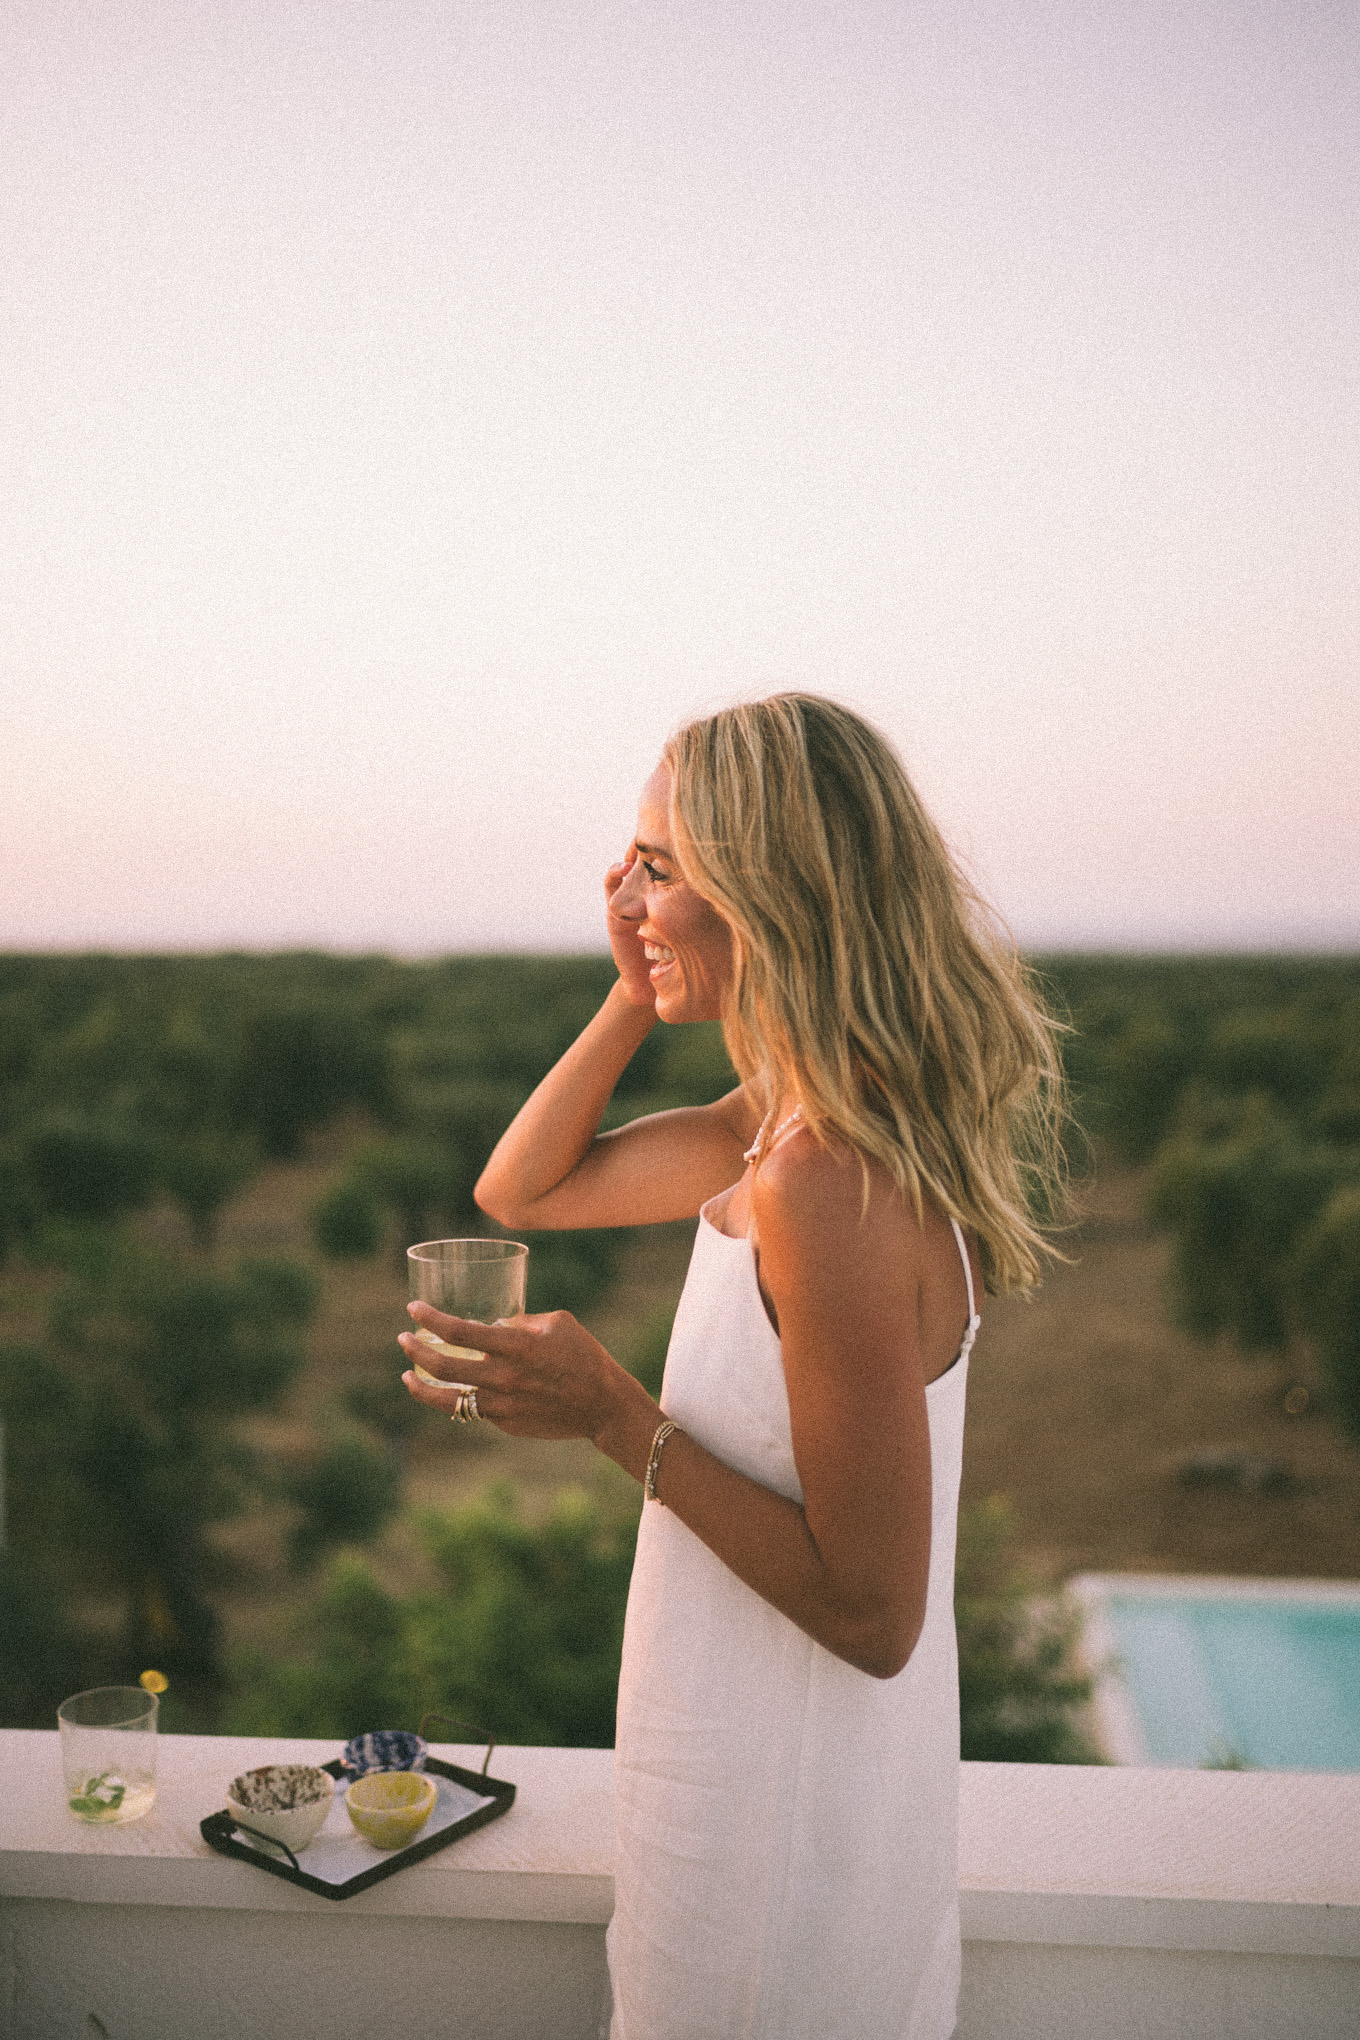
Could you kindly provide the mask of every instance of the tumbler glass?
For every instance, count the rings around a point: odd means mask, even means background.
[[[411,1297],[454,1315],[490,1323],[520,1315],[525,1306],[528,1247],[518,1242],[484,1238],[429,1241],[407,1248]],[[478,1359],[484,1356],[476,1349],[451,1345],[423,1327],[415,1335],[432,1349],[450,1357]],[[414,1370],[420,1379],[441,1386],[456,1385],[441,1381],[416,1364]]]
[[[90,1823],[120,1823],[135,1820],[149,1811],[156,1797],[157,1695],[142,1688],[117,1686],[91,1689],[66,1699],[58,1709],[62,1765],[68,1810],[78,1819]]]

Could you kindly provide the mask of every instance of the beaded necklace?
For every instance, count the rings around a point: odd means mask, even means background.
[[[758,1161],[776,1144],[787,1129],[803,1117],[801,1106],[797,1106],[774,1128],[773,1133],[769,1132],[775,1109],[773,1104],[761,1125],[754,1142],[744,1155],[746,1161]]]

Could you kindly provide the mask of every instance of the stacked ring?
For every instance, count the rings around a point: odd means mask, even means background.
[[[451,1415],[451,1421],[455,1423],[470,1423],[481,1420],[477,1404],[477,1394],[476,1387],[460,1387],[457,1403]]]

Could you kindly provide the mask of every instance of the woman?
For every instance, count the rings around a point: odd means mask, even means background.
[[[609,1937],[614,2040],[944,2040],[955,2024],[959,1953],[956,1869],[958,1718],[952,1587],[965,1386],[979,1291],[1032,1283],[1043,1246],[1030,1213],[1034,1189],[1056,1182],[1058,1067],[1049,1023],[1013,950],[996,942],[886,740],[849,710],[813,695],[783,694],[681,728],[642,793],[636,842],[606,878],[608,930],[619,975],[601,1010],[511,1123],[477,1186],[481,1207],[515,1230],[701,1219],[658,1405],[571,1317],[559,1312],[487,1330],[412,1304],[416,1323],[487,1357],[442,1364],[404,1337],[426,1367],[475,1381],[474,1412],[514,1435],[587,1438],[644,1484],[645,1501],[626,1621],[616,1752],[616,1910]],[[614,1086],[652,1026],[721,1018],[740,1086],[716,1103],[597,1131]],[[465,1417],[457,1389],[427,1387],[407,1373],[411,1394]]]

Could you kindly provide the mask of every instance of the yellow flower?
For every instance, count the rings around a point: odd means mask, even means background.
[[[154,1669],[148,1669],[141,1673],[139,1683],[147,1691],[158,1695],[164,1693],[168,1688],[169,1681],[163,1673]]]

